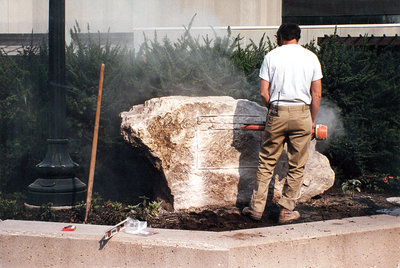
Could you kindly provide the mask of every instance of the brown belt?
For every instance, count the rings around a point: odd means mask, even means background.
[[[278,105],[272,105],[272,103],[269,107],[269,109],[281,111],[303,111],[310,110],[310,106],[308,105],[298,105],[286,106],[282,105],[276,106]]]

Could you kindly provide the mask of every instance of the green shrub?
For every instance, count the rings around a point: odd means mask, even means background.
[[[400,194],[400,176],[391,176],[386,174],[386,175],[381,174],[381,175],[374,174],[372,175],[363,175],[360,179],[365,189],[369,191],[378,192],[384,192],[397,195]]]
[[[9,193],[19,191],[33,181],[31,175],[36,165],[46,150],[47,110],[43,108],[48,101],[48,93],[46,89],[47,77],[47,51],[46,47],[39,47],[27,46],[16,56],[10,56],[0,50],[0,168],[0,191]]]
[[[242,72],[245,76],[250,86],[250,94],[247,98],[253,101],[260,102],[259,91],[259,72],[264,58],[267,52],[275,48],[277,45],[271,42],[272,41],[268,38],[265,41],[265,34],[264,34],[257,45],[253,40],[250,39],[250,44],[246,45],[243,49],[241,45],[241,39],[239,35],[236,39],[236,49],[232,52],[231,59],[235,64]]]
[[[356,179],[352,179],[342,183],[342,192],[346,194],[349,194],[354,195],[355,192],[361,192],[361,185],[362,185],[361,181]]]
[[[127,206],[128,216],[134,219],[137,219],[142,221],[146,221],[149,219],[147,218],[157,217],[162,208],[162,202],[153,201],[149,202],[146,201],[150,199],[145,196],[141,196],[142,202],[136,205],[133,205]]]
[[[56,212],[53,208],[53,204],[52,203],[48,203],[46,204],[42,204],[39,209],[38,219],[41,221],[56,221],[57,217],[57,213]]]
[[[10,195],[9,197],[5,197],[0,191],[0,218],[1,220],[10,219],[18,219],[21,214],[22,214],[23,210],[23,209],[20,203],[22,196],[18,195]]]
[[[126,217],[125,213],[123,213],[123,207],[121,203],[119,202],[115,202],[107,201],[101,210],[101,215],[100,213],[102,224],[113,225],[125,219]]]
[[[373,49],[366,46],[349,46],[340,44],[334,36],[331,41],[323,45],[319,52],[324,74],[323,85],[323,96],[334,102],[340,108],[345,134],[331,142],[327,152],[333,166],[337,168],[342,175],[340,179],[344,180],[353,177],[358,177],[366,173],[388,173],[396,175],[400,174],[400,115],[399,111],[400,95],[400,68],[398,63],[400,59],[400,52],[388,48],[383,50]]]
[[[136,84],[140,92],[151,92],[152,97],[159,97],[173,95],[200,96],[227,95],[239,98],[246,98],[252,95],[252,91],[254,90],[248,82],[246,76],[234,63],[231,58],[234,50],[237,45],[238,39],[232,38],[229,29],[226,36],[222,37],[215,35],[212,40],[208,35],[201,39],[193,37],[190,32],[191,24],[189,25],[184,33],[176,42],[171,43],[170,39],[164,38],[160,43],[156,34],[153,41],[146,39],[139,52],[138,55],[143,57],[143,60],[138,62],[138,69],[140,72],[135,76],[140,78],[140,83]]]

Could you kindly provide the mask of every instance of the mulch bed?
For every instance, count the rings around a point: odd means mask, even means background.
[[[277,221],[279,210],[275,205],[268,205],[261,221],[254,221],[240,214],[242,207],[212,207],[201,211],[196,209],[174,212],[163,211],[156,217],[147,217],[147,225],[154,228],[212,231],[222,231],[243,229],[272,226],[278,225]],[[332,188],[323,194],[305,203],[299,204],[296,209],[300,212],[302,218],[292,223],[322,221],[380,214],[376,210],[396,208],[396,206],[390,203],[385,199],[391,195],[380,193],[357,192],[352,195],[347,195],[342,193],[338,186]],[[57,211],[42,211],[25,209],[23,213],[16,218],[26,220],[44,220],[71,223],[82,223],[84,212],[80,209],[65,210]],[[101,207],[89,217],[89,224],[114,225],[126,218],[125,215],[118,214],[105,207]]]

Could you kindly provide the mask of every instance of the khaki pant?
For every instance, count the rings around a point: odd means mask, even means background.
[[[312,130],[312,120],[309,106],[274,106],[272,105],[268,112],[264,139],[259,156],[259,162],[256,179],[256,185],[251,199],[250,206],[252,210],[259,212],[263,212],[265,208],[268,193],[268,189],[273,173],[276,164],[283,150],[284,142],[287,141],[287,147],[289,170],[287,176],[287,187],[284,187],[283,197],[277,203],[287,209],[292,210],[295,208],[297,199],[299,198],[300,190],[302,184],[304,167],[308,157],[308,152]]]

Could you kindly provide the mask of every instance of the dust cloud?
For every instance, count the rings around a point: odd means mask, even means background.
[[[321,104],[319,110],[316,120],[316,124],[322,124],[328,126],[328,135],[326,140],[318,143],[318,149],[323,151],[328,148],[329,144],[333,139],[337,139],[345,134],[343,124],[341,120],[340,114],[340,110],[337,105],[330,101],[322,98]]]

